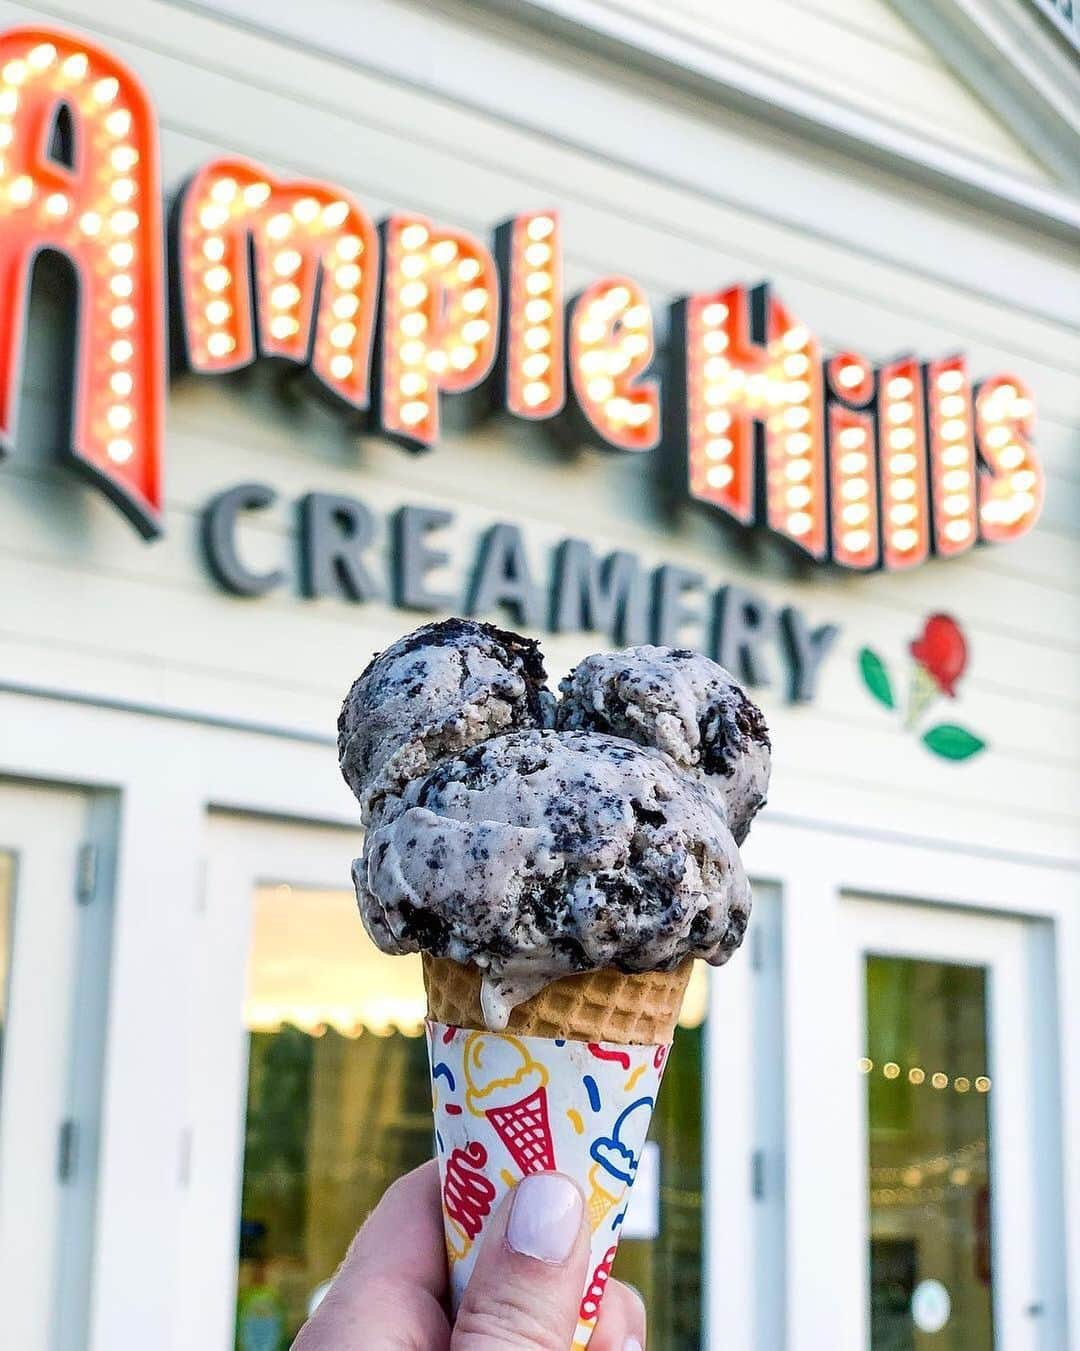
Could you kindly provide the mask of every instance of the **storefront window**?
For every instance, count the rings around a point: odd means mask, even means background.
[[[241,1216],[237,1338],[238,1351],[285,1351],[325,1282],[332,1277],[356,1229],[394,1178],[431,1157],[431,1105],[423,1025],[425,1005],[419,959],[384,957],[365,937],[351,892],[268,886],[257,889],[245,1019],[249,1035],[248,1097]]]
[[[867,1046],[860,1068],[867,1078],[869,1114],[870,1310],[872,1351],[965,1351],[993,1346],[988,1098],[992,1087],[988,1072],[986,977],[984,968],[902,958],[867,957]]]
[[[385,957],[366,940],[351,893],[269,885],[257,888],[245,1018],[250,1046],[237,1308],[237,1351],[284,1351],[339,1263],[354,1232],[389,1184],[432,1154],[431,1092],[422,1027],[425,1005],[419,959]],[[650,1134],[655,1146],[642,1168],[643,1206],[629,1224],[615,1271],[640,1289],[650,1308],[650,1345],[660,1351],[688,1351],[699,1346],[702,1235],[701,1226],[702,1077],[706,983],[701,972],[692,983]]]

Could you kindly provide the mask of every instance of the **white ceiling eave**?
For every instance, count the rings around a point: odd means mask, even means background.
[[[831,146],[1071,241],[1080,236],[1080,195],[1071,188],[1041,185],[965,152],[958,151],[757,67],[603,4],[601,0],[479,0],[482,4],[549,32],[633,62],[673,81]],[[1059,177],[1080,182],[1080,138],[1069,148],[1068,137],[1075,134],[1077,105],[1069,106],[1065,88],[1056,87],[1047,72],[1040,91],[1029,83],[1021,100],[1022,71],[1035,69],[1045,56],[1035,46],[1009,66],[1008,99],[1001,98],[993,110]],[[933,10],[943,30],[932,39],[939,50],[944,44],[945,16],[954,11],[948,47],[941,55],[953,65],[961,42],[961,23],[976,25],[987,43],[993,31],[1002,42],[1008,30],[999,16],[997,29],[979,11],[1007,7],[998,0],[892,0],[913,23],[916,10],[928,23]],[[964,79],[975,85],[971,73],[978,68],[979,49],[972,43]],[[1000,60],[978,83],[1001,76]],[[1047,137],[1051,108],[1054,121],[1052,145]],[[1037,138],[1033,135],[1041,119],[1048,123]]]
[[[1055,31],[1047,20],[1025,0],[889,0],[895,9],[938,53],[954,72],[1054,174],[1074,189],[1080,188],[1080,61],[1066,38]]]

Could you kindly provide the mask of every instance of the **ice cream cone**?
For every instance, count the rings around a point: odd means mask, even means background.
[[[693,964],[689,958],[673,971],[631,973],[603,970],[564,977],[549,984],[538,993],[513,1009],[506,1030],[520,1035],[633,1045],[664,1045],[672,1039]],[[423,966],[429,1016],[445,1024],[478,1029],[485,1027],[480,1004],[481,974],[477,968],[423,953]]]
[[[451,1282],[451,1306],[456,1310],[478,1254],[486,1224],[507,1191],[530,1173],[557,1170],[575,1179],[582,1190],[591,1237],[590,1263],[574,1346],[586,1347],[596,1320],[692,962],[688,961],[671,973],[626,974],[604,971],[562,978],[514,1009],[505,1032],[486,1029],[480,1013],[480,972],[425,953],[424,970],[429,1005],[428,1036]]]

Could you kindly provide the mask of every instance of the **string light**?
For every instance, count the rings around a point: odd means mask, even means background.
[[[160,247],[161,225],[155,112],[137,80],[120,61],[96,45],[60,31],[38,28],[11,30],[0,36],[0,244],[6,277],[1,347],[5,375],[0,381],[0,428],[10,437],[15,418],[14,397],[19,383],[10,377],[22,351],[30,260],[43,246],[62,252],[77,270],[83,315],[78,338],[71,453],[103,477],[128,515],[145,534],[157,533],[161,507],[162,412],[165,393],[165,355],[161,320],[165,299]],[[53,125],[61,107],[70,115],[79,152],[74,167],[59,172],[43,141],[42,129]],[[123,114],[125,140],[118,146],[113,136],[116,114]]]
[[[367,408],[378,268],[378,237],[369,219],[351,197],[329,183],[279,181],[254,161],[231,157],[205,165],[184,191],[180,229],[182,298],[189,362],[194,370],[223,373],[252,363],[258,351],[309,367],[322,384],[352,409]],[[338,310],[345,303],[352,305],[349,341],[342,343]],[[255,317],[251,311],[250,240],[255,244]]]
[[[645,451],[657,447],[660,437],[660,395],[657,380],[641,379],[655,352],[651,309],[642,287],[628,278],[612,277],[596,282],[575,299],[570,318],[569,361],[572,387],[582,415],[604,443],[620,450]]]
[[[440,423],[439,394],[464,392],[480,385],[490,372],[496,353],[499,299],[498,280],[494,261],[486,248],[469,234],[437,227],[423,217],[394,216],[385,223],[380,421],[383,431],[411,446],[428,447],[438,439]]]
[[[940,1070],[930,1073],[920,1065],[909,1066],[906,1070],[896,1061],[885,1061],[880,1067],[880,1071],[885,1080],[894,1081],[903,1077],[913,1086],[921,1087],[928,1081],[933,1090],[944,1091],[952,1084],[954,1091],[962,1095],[974,1089],[976,1093],[985,1094],[991,1090],[992,1082],[989,1076],[979,1075],[973,1078],[963,1075],[952,1077]],[[857,1061],[857,1071],[864,1076],[872,1075],[878,1068],[872,1058],[864,1056]]]
[[[1027,387],[1017,378],[1003,375],[984,382],[978,389],[975,400],[977,445],[990,473],[980,476],[978,487],[979,534],[983,540],[1002,541],[1016,538],[1031,528],[1040,514],[1044,492],[1044,476],[1031,445],[1033,429],[1033,404]]]
[[[518,216],[497,231],[496,243],[504,289],[504,325],[503,338],[504,402],[509,413],[534,420],[551,417],[563,408],[565,401],[565,354],[561,232],[557,214],[551,211]],[[484,288],[475,288],[464,296],[463,307],[470,312],[487,301]]]

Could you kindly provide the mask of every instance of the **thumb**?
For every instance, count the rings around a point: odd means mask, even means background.
[[[540,1173],[523,1178],[494,1217],[465,1292],[451,1341],[451,1351],[566,1351],[574,1337],[588,1262],[589,1234],[585,1225],[582,1193],[570,1179],[558,1173]]]

